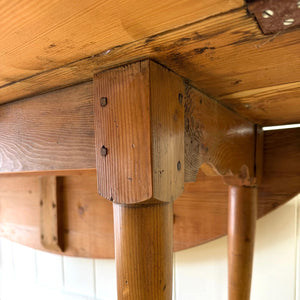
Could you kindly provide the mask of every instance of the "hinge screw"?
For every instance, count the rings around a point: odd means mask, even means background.
[[[288,26],[293,24],[294,23],[294,19],[293,18],[289,18],[285,20],[284,19],[283,25]]]
[[[263,18],[268,18],[273,16],[274,14],[274,12],[273,11],[268,9],[269,10],[264,10],[262,14]]]

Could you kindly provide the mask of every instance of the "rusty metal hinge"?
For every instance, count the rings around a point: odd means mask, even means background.
[[[295,27],[300,25],[300,0],[247,0],[248,4],[248,11],[254,15],[260,27],[264,34],[268,34],[280,32],[290,28]]]

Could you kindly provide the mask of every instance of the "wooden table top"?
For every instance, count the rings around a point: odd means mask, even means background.
[[[270,125],[296,123],[300,121],[300,107],[299,103],[300,83],[299,28],[293,28],[271,35],[263,35],[254,18],[247,13],[247,7],[243,0],[226,1],[214,0],[196,1],[192,0],[182,1],[135,0],[109,1],[88,0],[75,2],[70,0],[44,2],[12,0],[1,1],[0,24],[0,103],[3,103],[39,94],[92,79],[93,74],[105,69],[134,60],[145,58],[151,58],[168,67],[180,75],[189,79],[191,84],[227,105],[250,120],[261,125]]]

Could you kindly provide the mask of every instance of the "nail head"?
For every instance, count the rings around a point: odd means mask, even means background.
[[[288,26],[293,24],[294,23],[294,19],[293,18],[289,18],[285,20],[284,19],[283,25]]]
[[[268,18],[273,16],[274,14],[275,13],[271,10],[267,9],[268,10],[264,10],[262,14],[263,18]]]
[[[105,107],[107,104],[107,97],[101,97],[100,99],[100,103],[101,107]]]
[[[180,171],[181,169],[181,162],[179,160],[177,163],[177,170]]]
[[[106,156],[108,151],[106,147],[104,145],[101,147],[100,154],[101,152],[101,156],[105,157]]]
[[[183,96],[180,92],[178,95],[178,98],[179,104],[182,104],[183,100]]]

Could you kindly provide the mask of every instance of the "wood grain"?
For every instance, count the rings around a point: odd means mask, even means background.
[[[228,300],[250,300],[253,258],[255,235],[257,207],[257,187],[243,187],[229,186],[229,200],[228,233]]]
[[[61,66],[101,52],[105,53],[109,49],[121,44],[126,44],[180,26],[239,7],[243,6],[243,0],[236,0],[225,3],[220,0],[206,1],[187,0],[183,6],[179,1],[169,0],[162,2],[157,0],[153,1],[148,0],[140,1],[136,0],[106,1],[89,0],[84,2],[76,2],[68,0],[35,3],[34,1],[5,0],[0,3],[3,9],[0,14],[0,37],[1,41],[0,54],[1,69],[0,74],[0,85],[3,86]]]
[[[280,195],[285,198],[287,195],[294,196],[299,193],[300,181],[300,131],[299,127],[294,129],[290,129],[273,131],[265,131],[264,136],[264,155],[262,183],[259,189],[259,197],[266,200],[260,201],[262,209],[270,197],[264,198],[270,193],[274,193],[273,200],[273,206],[277,207],[281,204]]]
[[[160,202],[151,200],[140,204],[132,204],[128,205],[120,204],[114,204],[115,251],[117,268],[118,299],[123,300],[127,299],[132,300],[140,299],[149,300],[155,299],[162,300],[172,300],[173,247],[172,243],[173,221],[173,202]]]
[[[255,181],[255,169],[256,159],[255,155],[256,141],[256,129],[255,125],[225,107],[216,101],[209,98],[199,91],[187,85],[185,91],[185,146],[186,158],[185,181],[195,181],[200,167],[207,176],[213,173],[221,175],[228,181],[243,185],[252,185]]]
[[[76,86],[29,99],[0,106],[0,169],[2,173],[9,172],[14,172],[56,170],[67,170],[95,168],[94,132],[93,125],[92,92],[91,83],[86,83],[79,86]]]
[[[98,191],[101,196],[117,203],[133,203],[147,200],[152,198],[152,180],[151,157],[150,106],[149,73],[149,61],[144,61],[127,65],[101,73],[95,76],[94,81],[94,94],[95,100],[94,104],[95,120],[96,167],[98,176]],[[102,107],[100,103],[102,97],[107,98],[107,105]],[[101,148],[107,149],[107,155],[101,155]]]
[[[103,257],[110,258],[114,257],[113,213],[112,204],[98,195],[96,181],[96,172],[93,174],[80,175],[61,177],[61,194],[63,205],[63,212],[64,252],[51,251],[49,252],[58,253],[69,256],[92,257]],[[39,250],[46,251],[40,240],[40,179],[35,176],[20,176],[8,177],[1,177],[0,208],[1,206],[0,223],[0,235],[17,242]]]
[[[113,219],[112,203],[100,197],[97,192],[96,173],[95,171],[82,171],[80,175],[66,176],[62,177],[62,185],[61,192],[64,210],[64,231],[65,251],[63,255],[102,258],[114,258]],[[196,182],[185,183],[184,193],[174,202],[174,252],[199,245],[227,234],[227,208],[228,188],[223,182],[221,177],[205,176],[200,169]],[[285,203],[300,192],[300,148],[300,129],[286,129],[273,132],[269,131],[265,132],[264,147],[264,166],[262,183],[258,189],[258,210],[257,217],[261,217]],[[44,250],[40,242],[40,200],[39,179],[35,176],[15,176],[1,175],[0,180],[0,235],[17,242],[37,249]]]
[[[118,299],[130,300],[141,299],[149,300],[153,299],[172,300],[173,232],[173,202],[182,192],[184,188],[184,124],[183,93],[184,87],[182,78],[161,66],[148,60],[127,65],[98,74],[94,79],[95,103],[94,101],[95,123],[96,162],[99,194],[114,202],[114,220],[115,252],[117,272]]]
[[[63,234],[63,216],[62,199],[60,193],[60,182],[56,176],[44,176],[40,178],[40,232],[41,244],[48,250],[59,251],[63,251],[64,247]]]
[[[93,175],[69,176],[63,178],[63,185],[62,194],[64,201],[64,226],[65,250],[64,255],[80,256],[87,257],[103,257],[110,258],[114,257],[114,243],[113,214],[112,203],[99,196],[97,192],[97,188],[96,171]]]
[[[251,120],[263,125],[270,125],[299,122],[299,109],[297,103],[299,96],[299,88],[292,84],[298,84],[299,54],[298,56],[299,33],[297,29],[271,36],[263,36],[252,18],[248,16],[245,9],[239,9],[197,22],[129,43],[122,44],[122,39],[117,38],[118,43],[111,47],[102,48],[98,46],[93,50],[93,55],[64,64],[52,69],[36,72],[34,76],[30,76],[21,80],[9,79],[10,84],[3,85],[0,89],[0,99],[1,103],[43,92],[91,79],[92,74],[128,61],[149,57],[154,59],[190,80],[196,86],[211,96],[222,99],[227,102],[237,111],[246,116]],[[258,95],[246,101],[237,97],[227,100],[227,96],[244,91]],[[265,88],[277,94],[283,94],[279,101],[272,101],[273,95],[257,94],[257,90]],[[286,108],[285,114],[281,114],[281,106]],[[206,1],[203,6],[207,5]]]
[[[255,171],[254,169],[255,177],[255,183],[257,187],[261,184],[263,175],[264,154],[264,132],[262,127],[258,125],[255,125],[255,133],[256,131],[255,140]]]
[[[177,163],[180,162],[181,168],[185,173],[185,181],[194,181],[201,165],[210,163],[220,175],[241,176],[244,183],[250,179],[246,176],[254,177],[254,140],[254,125],[186,83],[184,88],[181,78],[170,71],[152,62],[148,63],[144,62],[144,73],[140,71],[138,63],[128,66],[130,80],[126,79],[123,67],[102,73],[95,83],[95,113],[99,116],[96,124],[98,161],[108,165],[113,155],[124,158],[122,163],[129,162],[130,168],[116,164],[120,169],[111,170],[112,174],[119,174],[119,185],[138,186],[146,191],[140,201],[151,198],[151,183],[140,185],[142,179],[138,177],[145,172],[143,179],[150,180],[152,174],[154,182],[161,182],[161,189],[156,192],[159,185],[155,185],[153,193],[166,201],[168,196],[161,193],[169,183],[168,175],[172,176],[170,190],[174,191],[173,199],[177,198],[183,190],[182,183],[183,172],[177,170]],[[33,172],[43,174],[47,171],[58,174],[72,170],[95,168],[95,164],[92,87],[90,82],[63,89],[47,94],[0,106],[0,122],[2,130],[0,132],[0,172]],[[183,138],[180,129],[183,125],[183,105],[185,105],[185,158],[183,158]],[[106,198],[111,198],[111,179],[106,187]],[[133,88],[132,77],[136,75],[136,85],[144,84],[144,91],[139,87]],[[108,105],[101,108],[100,101],[101,97],[107,97]],[[100,153],[102,146],[108,148],[108,156],[102,157]],[[104,170],[100,169],[100,184],[104,185]],[[117,73],[124,82],[119,86],[116,82]],[[145,166],[153,163],[153,171],[150,166],[147,174]],[[129,92],[132,88],[132,93],[126,98],[124,93]],[[161,154],[161,158],[154,157],[157,152]],[[138,107],[136,98],[142,101]],[[153,142],[152,149],[150,145],[150,137]],[[115,193],[121,190],[117,185]],[[128,90],[120,91],[128,85]],[[146,159],[141,165],[141,158]],[[183,99],[179,102],[180,93]],[[118,139],[114,139],[114,135],[118,135]]]
[[[184,137],[184,112],[183,99],[181,104],[181,95],[183,97],[184,88],[183,79],[169,70],[151,61],[150,64],[150,96],[151,118],[151,137],[153,192],[153,198],[163,201],[174,201],[181,195],[184,189],[184,170],[185,160]]]
[[[101,196],[117,203],[133,203],[140,202],[153,198],[163,201],[173,201],[182,193],[184,180],[184,116],[183,103],[179,104],[178,95],[184,91],[183,79],[163,67],[149,60],[145,60],[106,71],[95,76],[94,83],[95,102],[94,106],[95,118],[96,164],[98,175],[98,191]],[[101,100],[104,97],[108,103],[101,107]],[[107,152],[106,154],[101,153],[101,149]]]
[[[227,226],[227,188],[220,177],[206,177],[200,169],[196,183],[186,183],[183,195],[175,201],[174,210],[175,219],[174,230],[174,245],[175,249],[181,249],[198,245],[197,239],[208,241],[226,234]],[[258,188],[258,210],[257,214],[258,218],[279,207],[300,192],[300,132],[299,128],[264,132],[263,169],[263,174],[261,183]]]
[[[300,113],[300,105],[298,104],[300,91],[300,81],[284,84],[265,87],[249,90],[242,91],[224,95],[220,97],[220,100],[227,105],[231,107],[247,118],[251,119],[256,123],[260,123],[266,125],[296,123],[300,121],[299,117]]]

